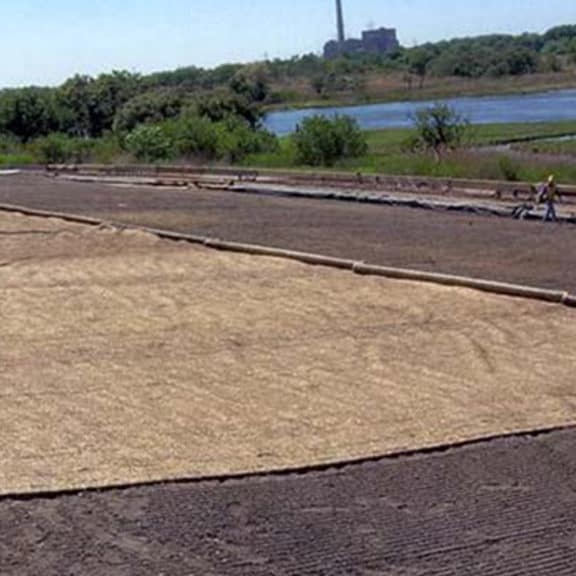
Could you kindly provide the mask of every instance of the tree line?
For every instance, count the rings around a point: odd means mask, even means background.
[[[154,155],[161,157],[160,149],[166,149],[165,157],[187,150],[208,158],[235,159],[245,154],[275,145],[275,139],[262,128],[263,113],[262,104],[266,97],[266,84],[259,74],[241,66],[224,66],[209,73],[211,80],[201,89],[190,88],[180,71],[174,72],[176,80],[168,73],[145,76],[123,71],[116,71],[96,77],[77,75],[56,88],[28,87],[0,91],[0,153],[22,148],[42,161],[81,161],[90,157],[92,150],[103,147],[113,156],[128,152],[143,157]],[[169,150],[158,141],[158,130],[151,127],[159,128],[173,143]]]
[[[116,71],[95,77],[76,75],[57,88],[29,87],[0,91],[0,133],[13,136],[24,142],[34,138],[56,132],[74,137],[97,138],[110,131],[129,131],[142,123],[159,121],[178,116],[182,111],[195,109],[199,115],[218,121],[230,115],[243,118],[252,128],[258,124],[262,116],[260,104],[265,97],[258,79],[253,79],[241,72],[234,75],[227,84],[211,90],[189,90],[181,86],[153,82],[147,77],[123,71]]]

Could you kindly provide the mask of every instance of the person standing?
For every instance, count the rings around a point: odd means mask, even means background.
[[[543,219],[544,223],[549,221],[556,222],[558,221],[556,210],[556,203],[559,199],[559,192],[554,175],[550,175],[542,192],[542,200],[545,205],[545,211]]]

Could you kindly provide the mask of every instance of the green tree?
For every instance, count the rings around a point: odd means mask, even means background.
[[[152,90],[162,88],[180,88],[188,90],[195,90],[202,87],[204,79],[208,73],[204,70],[193,66],[188,67],[184,67],[171,71],[164,71],[151,74],[142,78],[142,85],[145,90]]]
[[[505,52],[502,57],[506,62],[509,74],[514,76],[533,73],[537,68],[537,58],[534,52],[526,48],[518,47],[514,47]]]
[[[73,136],[84,137],[89,137],[92,133],[92,121],[93,99],[92,86],[94,81],[90,76],[82,75],[76,75],[65,82],[58,90],[58,99],[61,105],[66,112],[65,131]]]
[[[296,160],[300,163],[315,166],[332,166],[337,161],[342,159],[361,156],[367,152],[367,144],[365,136],[359,128],[355,120],[347,116],[337,116],[331,119],[324,116],[314,116],[304,120],[291,137],[296,153]]]
[[[214,122],[218,122],[223,121],[231,117],[242,118],[254,129],[260,125],[263,115],[261,107],[242,96],[237,94],[232,94],[224,92],[202,97],[196,102],[196,110],[198,115],[207,117]]]
[[[244,97],[248,102],[257,103],[263,103],[267,98],[270,91],[268,79],[268,72],[265,65],[251,65],[245,67],[234,75],[229,84],[230,89],[234,93]]]
[[[572,39],[576,38],[576,25],[563,25],[555,27],[548,30],[543,36],[545,43],[557,41],[565,39]]]
[[[569,60],[572,64],[576,64],[576,38],[572,40],[571,41],[569,47],[569,55],[568,53]]]
[[[121,107],[138,93],[140,82],[139,77],[130,73],[116,71],[109,74],[104,74],[95,79],[89,76],[77,75],[65,82],[58,90],[59,101],[66,111],[66,132],[74,136],[83,137],[98,137],[112,128],[115,117]]]
[[[237,64],[223,64],[211,70],[205,71],[202,80],[202,88],[208,90],[212,90],[216,88],[226,86],[239,71],[243,69],[243,65]]]
[[[417,76],[420,80],[420,88],[422,88],[426,77],[428,73],[430,64],[434,58],[435,54],[434,50],[428,45],[417,47],[409,51],[407,56],[409,72]]]
[[[0,132],[13,135],[22,141],[26,142],[38,136],[42,136],[59,130],[61,121],[61,115],[55,100],[53,91],[48,88],[41,88],[32,87],[28,88],[5,90],[0,94]]]
[[[119,132],[130,132],[140,124],[151,123],[158,123],[171,118],[177,117],[181,112],[186,101],[181,94],[173,89],[166,88],[146,92],[138,95],[127,102],[117,111],[113,126],[114,131]]]
[[[139,76],[125,71],[113,71],[112,73],[99,75],[89,86],[89,100],[90,136],[99,137],[105,132],[111,130],[116,116],[121,107],[134,97],[139,91],[140,80]]]
[[[468,123],[464,118],[453,109],[446,105],[442,104],[436,104],[436,105],[422,109],[416,112],[413,119],[414,125],[416,129],[418,142],[423,148],[433,151],[436,158],[439,161],[445,151],[457,148],[462,142],[463,136]]]
[[[319,96],[323,94],[325,90],[327,85],[327,81],[325,75],[314,75],[310,81],[310,85],[313,89],[315,93]]]

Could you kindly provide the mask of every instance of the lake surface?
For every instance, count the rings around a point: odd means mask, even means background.
[[[410,127],[412,124],[411,117],[418,110],[429,106],[436,102],[446,103],[474,124],[503,123],[525,123],[576,120],[576,89],[521,95],[453,98],[433,101],[403,102],[332,108],[314,108],[276,112],[268,114],[265,120],[266,127],[278,135],[290,134],[304,118],[319,114],[330,116],[341,114],[352,116],[357,120],[361,128],[368,130],[373,129]]]

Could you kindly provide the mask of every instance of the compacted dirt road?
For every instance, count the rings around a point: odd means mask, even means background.
[[[361,260],[371,263],[464,275],[576,292],[576,228],[573,224],[555,225],[457,213],[359,204],[337,201],[279,198],[229,192],[119,187],[101,184],[72,182],[36,175],[0,177],[0,203],[10,203],[34,208],[86,214],[138,224],[235,241],[281,247]]]

